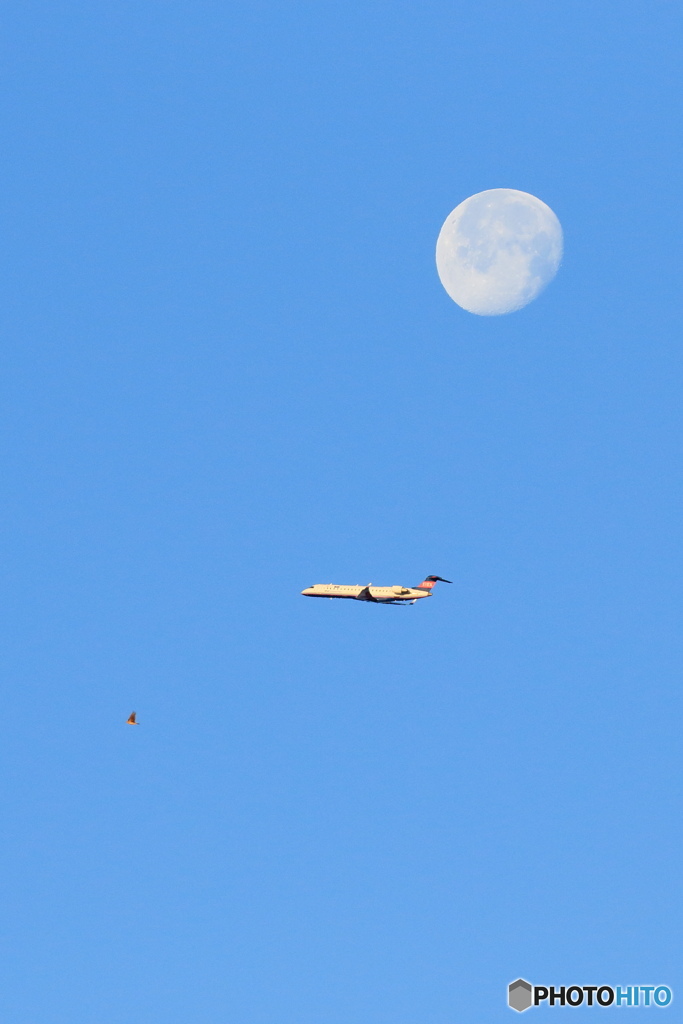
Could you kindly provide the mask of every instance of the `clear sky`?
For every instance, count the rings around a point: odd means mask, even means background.
[[[290,2],[9,0],[1,15],[0,397],[3,558],[1,679],[3,686],[0,1019],[16,1024],[478,1024],[516,1020],[505,1004],[507,983],[521,975],[536,984],[670,984],[681,1002],[681,771],[683,348],[681,333],[681,7],[672,0]],[[557,278],[529,308],[505,317],[476,317],[456,307],[434,270],[434,245],[444,217],[468,195],[497,186],[532,192],[556,211],[565,232],[565,258]],[[298,592],[314,582],[416,584],[429,572],[448,577],[432,598],[407,609],[304,599]]]

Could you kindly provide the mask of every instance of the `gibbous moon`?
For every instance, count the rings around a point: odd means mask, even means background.
[[[488,190],[471,196],[456,207],[444,222],[437,241],[436,261],[439,277],[449,296],[464,309],[477,315],[498,315],[518,310],[535,299],[556,274],[563,253],[563,236],[560,222],[552,210],[535,196],[518,190],[501,188]]]

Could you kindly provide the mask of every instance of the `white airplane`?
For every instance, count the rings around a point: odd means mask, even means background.
[[[414,604],[416,600],[431,596],[431,592],[437,581],[449,583],[453,582],[435,575],[429,575],[417,587],[407,588],[399,586],[383,587],[374,587],[370,584],[366,585],[347,585],[317,584],[305,589],[301,592],[303,596],[349,599],[386,604]]]

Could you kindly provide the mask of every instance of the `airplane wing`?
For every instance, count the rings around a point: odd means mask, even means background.
[[[376,599],[371,595],[370,590],[370,584],[360,591],[356,598],[358,600],[371,602],[378,603]]]

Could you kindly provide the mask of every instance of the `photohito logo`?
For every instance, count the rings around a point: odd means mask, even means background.
[[[508,986],[508,1006],[516,1011],[521,1012],[533,1006],[545,1005],[574,1007],[583,1005],[592,1006],[665,1007],[671,1004],[674,992],[667,986],[595,986],[542,986],[532,985],[524,979],[519,978]]]

